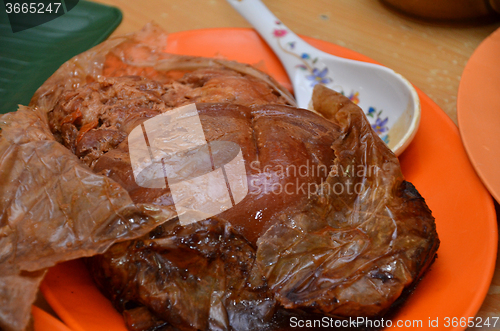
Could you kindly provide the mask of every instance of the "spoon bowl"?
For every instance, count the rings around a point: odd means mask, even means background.
[[[227,0],[258,32],[273,50],[281,61],[292,83],[298,107],[312,109],[310,102],[313,88],[317,84],[322,84],[343,94],[362,108],[373,128],[396,155],[401,154],[414,137],[420,120],[420,103],[417,93],[411,84],[402,76],[384,66],[347,59],[331,55],[315,48],[300,38],[275,17],[260,0]]]

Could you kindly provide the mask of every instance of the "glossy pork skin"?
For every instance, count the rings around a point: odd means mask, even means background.
[[[326,178],[335,153],[330,147],[339,129],[333,123],[326,121],[316,114],[279,104],[280,99],[273,95],[275,104],[261,106],[257,104],[267,101],[268,96],[264,93],[256,94],[251,89],[247,96],[239,95],[238,104],[226,103],[197,103],[198,112],[207,141],[230,141],[238,144],[243,152],[249,185],[249,192],[246,198],[234,207],[219,216],[227,220],[249,241],[254,245],[261,234],[270,226],[269,220],[286,206],[299,205],[299,201],[307,198],[306,183],[318,183]],[[169,93],[170,85],[165,85],[135,76],[114,78],[98,83],[93,83],[62,96],[61,101],[49,115],[51,127],[61,141],[97,173],[104,174],[117,182],[127,190],[135,203],[150,202],[160,207],[170,208],[174,205],[169,189],[151,189],[138,186],[134,178],[128,151],[127,135],[135,127],[151,117],[167,111],[173,106]],[[203,70],[198,76],[205,84],[190,82],[199,88],[184,86],[185,94],[189,90],[198,95],[204,95],[203,89],[213,82],[214,73]],[[210,99],[228,101],[225,93],[214,93]],[[192,98],[179,98],[176,105],[180,106],[190,102]],[[250,107],[244,105],[244,100],[253,100],[257,105]],[[171,103],[167,107],[164,97]],[[283,194],[284,189],[293,194]],[[235,81],[231,78],[227,84]],[[283,165],[292,166],[286,169]],[[230,90],[238,89],[238,85]],[[190,77],[196,76],[191,72]]]
[[[117,244],[104,254],[91,259],[89,265],[97,284],[123,314],[130,330],[160,330],[174,328],[185,330],[251,330],[275,327],[272,316],[280,309],[296,309],[343,318],[350,316],[376,317],[386,312],[397,298],[418,279],[433,261],[439,242],[431,213],[412,185],[404,181],[397,159],[375,134],[359,108],[337,93],[320,87],[315,90],[315,108],[325,116],[289,106],[264,83],[258,88],[246,88],[254,80],[230,71],[199,70],[177,80],[160,82],[138,77],[118,77],[103,79],[61,94],[49,116],[50,125],[57,139],[74,152],[95,172],[109,177],[126,189],[135,203],[147,202],[170,211],[174,207],[170,189],[152,189],[139,187],[134,180],[126,137],[133,128],[150,118],[178,106],[196,102],[206,139],[210,141],[232,141],[239,145],[243,153],[249,188],[248,194],[237,206],[199,223],[182,226],[174,218],[148,235],[136,240]],[[348,187],[360,183],[361,192],[335,191],[332,187]],[[349,172],[349,166],[371,172],[360,174]]]

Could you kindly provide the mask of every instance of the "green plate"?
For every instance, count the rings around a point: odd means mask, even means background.
[[[37,88],[60,66],[72,57],[96,45],[106,39],[122,21],[122,12],[117,8],[86,1],[79,1],[77,5],[65,14],[53,20],[38,26],[19,32],[13,33],[4,7],[0,4],[0,113],[16,111],[18,104],[27,105]]]

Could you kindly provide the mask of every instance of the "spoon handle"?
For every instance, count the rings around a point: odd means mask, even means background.
[[[259,0],[227,0],[228,3],[251,24],[264,39],[281,61],[291,81],[293,82],[294,73],[298,67],[303,66],[304,58],[308,58],[313,56],[317,56],[320,51],[310,45],[304,41],[287,27]]]

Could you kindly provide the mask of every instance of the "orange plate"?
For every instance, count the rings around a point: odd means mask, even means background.
[[[464,70],[458,92],[457,111],[460,131],[465,147],[473,165],[484,183],[496,200],[500,203],[500,136],[499,132],[500,124],[500,28],[484,41],[475,51],[469,60]]]
[[[393,319],[395,325],[399,319],[410,324],[413,319],[422,321],[422,329],[428,329],[429,319],[439,319],[439,330],[462,330],[466,326],[446,327],[444,318],[464,318],[474,316],[480,307],[489,287],[495,264],[497,245],[497,227],[493,201],[472,167],[463,148],[457,128],[444,112],[428,97],[419,91],[422,108],[422,115],[420,127],[413,142],[399,158],[406,178],[413,183],[425,198],[436,219],[437,229],[442,243],[435,263],[403,307]],[[42,285],[42,290],[48,302],[66,324],[75,330],[90,331],[126,331],[122,317],[113,308],[110,302],[102,296],[94,285],[81,261],[73,261],[56,266],[49,271]],[[218,56],[256,65],[274,76],[283,84],[290,86],[283,68],[271,51],[253,30],[232,28],[189,31],[171,34],[166,51],[179,54],[197,55],[211,57]],[[311,38],[305,38],[313,45],[329,53],[358,60],[374,62],[369,58],[339,46]]]
[[[53,316],[49,314],[43,310],[33,305],[32,309],[32,313],[34,321],[34,331],[71,331],[67,326]]]

